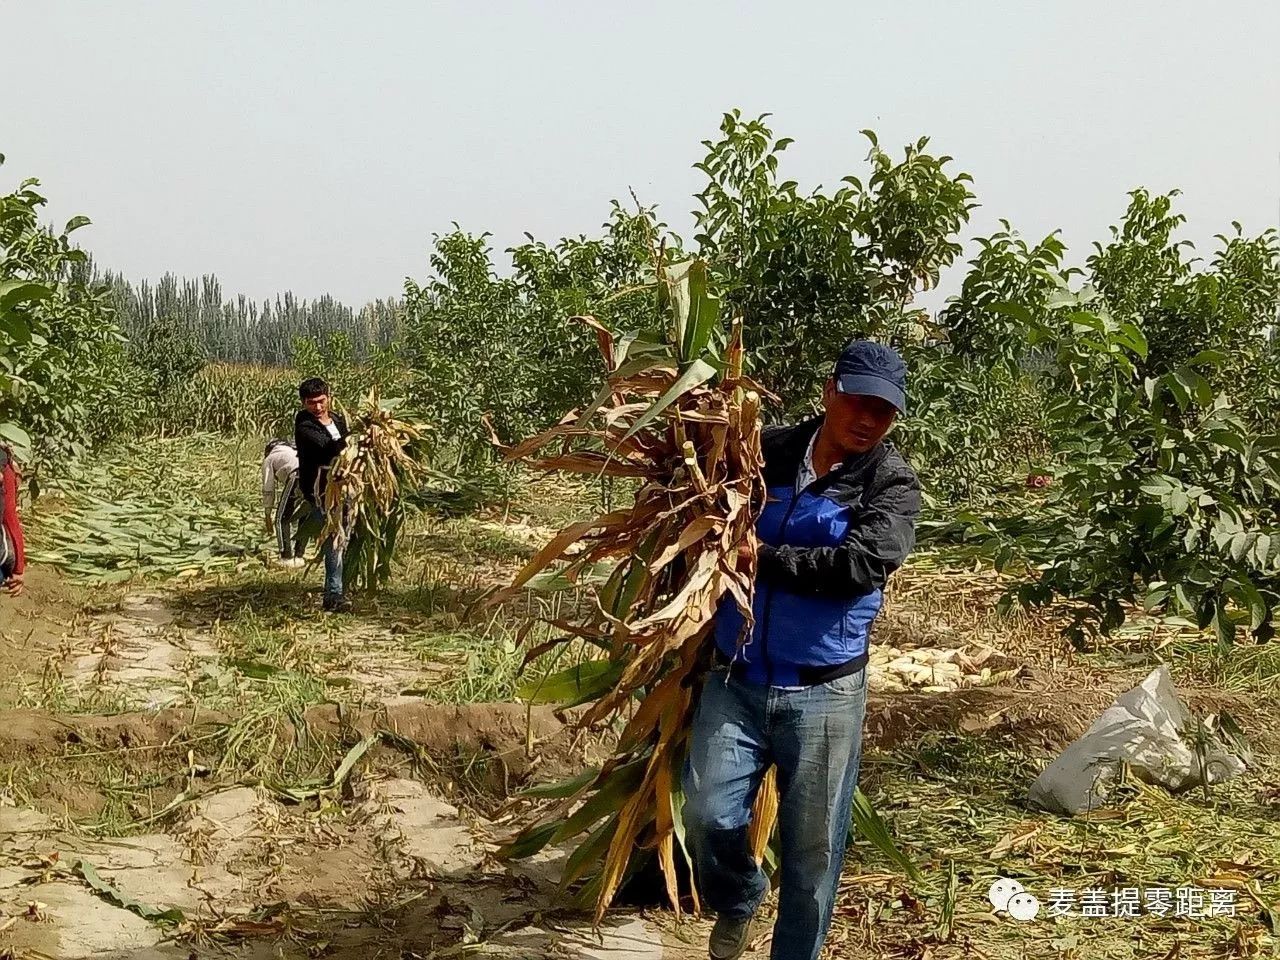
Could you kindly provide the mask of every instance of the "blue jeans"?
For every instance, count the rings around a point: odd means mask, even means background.
[[[771,960],[816,960],[829,929],[851,818],[852,800],[857,781],[867,692],[865,670],[824,684],[796,689],[747,684],[719,669],[709,674],[695,714],[684,778],[686,836],[702,901],[720,915],[740,919],[754,915],[768,891],[768,880],[752,856],[747,839],[751,808],[769,765],[777,767],[781,871],[778,911],[771,948]]]
[[[328,537],[323,541],[322,548],[325,569],[324,590],[324,599],[329,600],[339,599],[343,594],[343,553],[336,548],[333,537]],[[327,520],[325,512],[321,507],[313,507],[312,522],[320,524],[322,529]]]

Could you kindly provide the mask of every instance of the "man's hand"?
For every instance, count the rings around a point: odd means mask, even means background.
[[[757,554],[757,542],[754,534],[750,534],[743,542],[739,544],[738,551],[738,560],[739,566],[746,566],[753,562]]]
[[[15,574],[4,582],[4,589],[13,597],[18,597],[24,590],[23,575]]]

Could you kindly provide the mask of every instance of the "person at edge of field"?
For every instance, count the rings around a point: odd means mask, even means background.
[[[793,426],[765,428],[762,443],[768,500],[756,526],[757,566],[753,631],[739,647],[743,616],[731,599],[722,604],[715,618],[715,658],[697,704],[684,776],[686,833],[703,902],[718,914],[708,945],[712,960],[737,960],[749,945],[751,921],[770,885],[752,854],[747,834],[753,802],[769,765],[777,766],[781,875],[771,960],[815,960],[826,940],[841,870],[859,767],[867,688],[869,630],[881,607],[884,584],[913,548],[921,495],[918,478],[899,452],[884,439],[898,414],[906,411],[906,366],[894,349],[859,339],[846,346],[823,390],[824,415]]]
[[[280,554],[280,563],[287,567],[301,567],[305,564],[304,556],[307,539],[307,524],[302,521],[310,518],[311,510],[301,491],[298,481],[298,456],[292,443],[281,439],[273,439],[266,444],[262,469],[262,489],[265,531],[275,538]]]
[[[18,513],[18,493],[20,481],[11,450],[0,445],[0,583],[10,596],[16,597],[23,592],[26,560],[23,531]]]
[[[298,461],[298,484],[310,508],[312,522],[323,526],[326,520],[323,501],[328,472],[333,462],[345,446],[348,430],[345,418],[330,409],[330,387],[322,378],[309,378],[299,385],[300,408],[295,419],[295,445]],[[352,608],[343,591],[343,555],[330,536],[322,544],[325,571],[323,609],[328,612],[347,612]]]

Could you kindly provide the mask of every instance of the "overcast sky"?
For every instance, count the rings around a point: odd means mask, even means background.
[[[1200,2],[1129,0],[914,2],[588,2],[232,0],[0,0],[5,82],[0,105],[0,188],[38,175],[58,221],[84,212],[95,224],[77,235],[102,263],[136,278],[216,272],[226,292],[262,297],[287,288],[306,298],[329,292],[352,303],[399,293],[405,276],[425,277],[431,235],[457,221],[468,229],[492,231],[498,251],[530,232],[542,240],[597,230],[612,199],[633,189],[683,230],[700,175],[690,169],[725,109],[772,113],[776,131],[795,138],[782,172],[809,187],[865,170],[861,128],[873,127],[893,150],[923,134],[975,177],[979,202],[971,233],[989,232],[1001,216],[1033,238],[1059,226],[1079,256],[1122,213],[1129,188],[1183,189],[1190,238],[1204,242],[1236,218],[1253,232],[1276,223],[1280,192],[1280,1]]]

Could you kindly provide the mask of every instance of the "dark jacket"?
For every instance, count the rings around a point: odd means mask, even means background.
[[[808,446],[821,423],[821,417],[793,427],[766,428],[762,440],[768,501],[757,524],[760,547],[754,604],[755,626],[747,645],[737,651],[743,618],[730,597],[717,612],[715,634],[717,647],[726,658],[738,657],[735,668],[747,681],[783,686],[810,685],[854,673],[867,663],[870,625],[881,609],[883,588],[890,574],[902,565],[915,543],[914,525],[920,509],[920,488],[917,476],[898,451],[886,442],[841,464],[797,494],[794,487]]]
[[[315,415],[304,409],[298,411],[295,420],[294,444],[298,457],[298,483],[306,499],[314,505],[320,505],[327,480],[327,469],[345,446],[348,429],[345,419],[339,413],[331,413],[332,422],[338,429],[340,436],[339,440],[334,440],[327,429]]]

